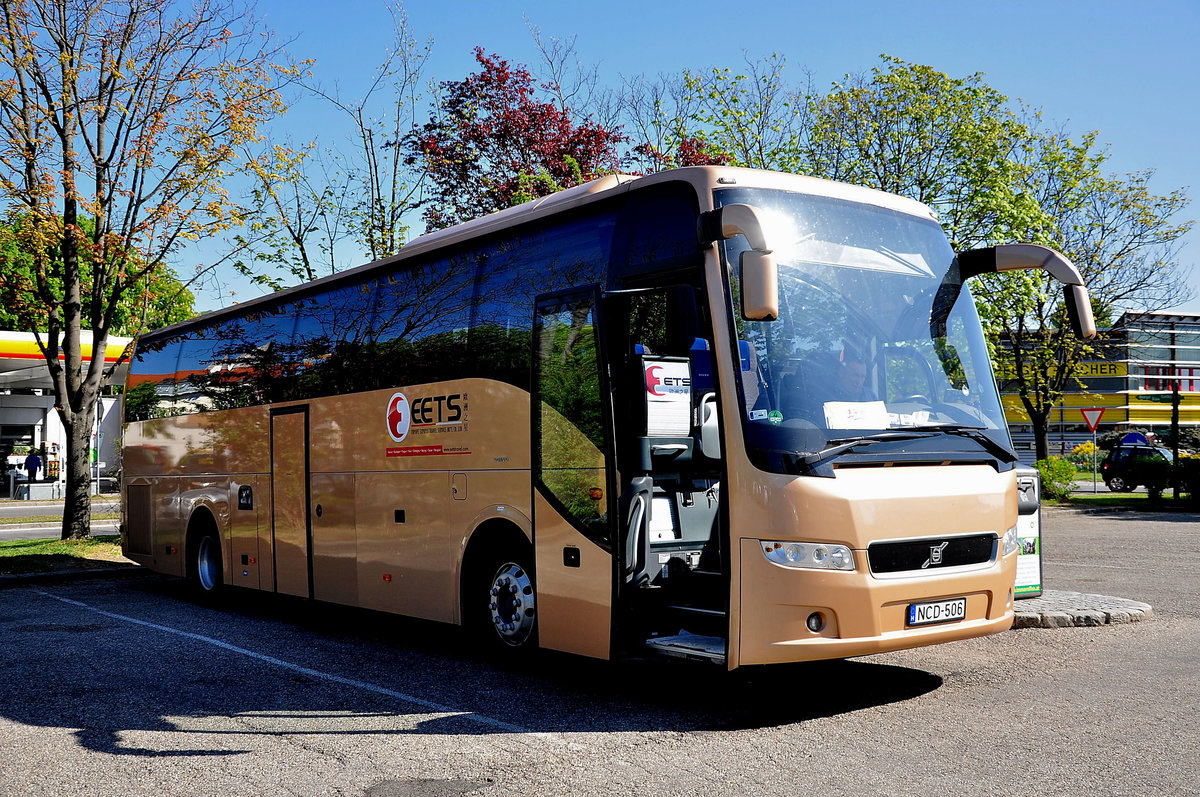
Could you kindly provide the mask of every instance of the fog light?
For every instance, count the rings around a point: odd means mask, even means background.
[[[820,612],[814,612],[807,617],[807,626],[810,631],[814,633],[820,632],[824,626],[824,619]]]

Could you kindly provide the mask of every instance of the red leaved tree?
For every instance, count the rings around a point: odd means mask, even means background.
[[[609,129],[589,119],[576,123],[568,110],[539,94],[553,95],[553,86],[538,86],[527,69],[475,48],[475,57],[481,69],[463,80],[442,82],[435,110],[429,121],[404,139],[409,164],[422,166],[425,176],[424,216],[430,230],[464,221],[615,172],[618,168],[617,145],[625,139],[619,129]]]

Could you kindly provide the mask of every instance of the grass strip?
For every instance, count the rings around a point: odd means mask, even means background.
[[[0,526],[24,524],[45,523],[61,523],[62,519],[62,513],[55,515],[43,515],[27,516],[7,518],[0,518]],[[104,513],[95,513],[90,516],[92,521],[105,520],[110,520],[119,518],[119,512],[108,512]]]
[[[120,542],[118,535],[101,535],[81,540],[44,539],[0,541],[0,575],[12,575],[48,573],[72,569],[100,569],[110,567],[115,563],[125,563],[129,562],[121,555]]]

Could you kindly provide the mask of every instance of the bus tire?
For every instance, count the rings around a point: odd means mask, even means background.
[[[536,594],[528,556],[524,551],[487,556],[474,571],[474,582],[469,588],[468,600],[475,630],[487,648],[497,655],[510,656],[537,648]]]
[[[221,543],[217,531],[208,523],[204,523],[189,536],[188,572],[194,591],[203,598],[211,598],[219,593],[223,584],[223,569]]]

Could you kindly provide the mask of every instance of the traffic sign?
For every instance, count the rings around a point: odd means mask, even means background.
[[[1102,407],[1098,408],[1089,408],[1080,410],[1087,425],[1090,431],[1094,433],[1103,414],[1105,408]]]

